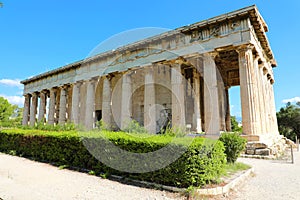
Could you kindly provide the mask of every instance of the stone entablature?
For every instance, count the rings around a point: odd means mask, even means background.
[[[126,128],[130,120],[134,119],[147,128],[148,132],[155,133],[168,122],[174,127],[186,127],[195,132],[204,132],[209,135],[231,130],[230,119],[229,88],[240,85],[243,123],[243,129],[249,140],[258,140],[277,137],[278,133],[273,87],[274,82],[273,68],[277,65],[265,34],[268,28],[254,5],[243,9],[180,28],[97,55],[23,81],[25,98],[23,124],[32,126],[38,121],[46,122],[52,124],[71,122],[84,125],[88,129],[95,128],[95,122],[101,119],[111,127]]]
[[[25,85],[24,93],[30,93],[43,90],[45,86],[52,87],[60,86],[65,84],[74,83],[81,80],[87,80],[97,74],[101,74],[105,75],[117,71],[125,71],[129,69],[146,66],[161,61],[174,59],[181,55],[182,57],[214,51],[215,49],[232,46],[233,47],[249,43],[257,44],[262,53],[267,54],[266,59],[271,61],[271,63],[275,63],[272,53],[268,55],[265,50],[272,52],[265,37],[265,32],[261,33],[262,29],[267,30],[266,26],[255,7],[250,7],[245,9],[217,17],[187,26],[141,41],[110,51],[92,57],[37,76],[21,82]],[[252,15],[257,15],[256,19]],[[256,25],[253,26],[252,22]]]

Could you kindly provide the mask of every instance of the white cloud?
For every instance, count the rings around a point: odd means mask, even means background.
[[[9,103],[17,105],[21,107],[23,107],[24,101],[24,97],[20,96],[8,96],[1,94],[0,95],[0,96],[8,100],[9,102]]]
[[[281,100],[283,101],[281,102],[285,104],[289,102],[291,103],[295,103],[300,102],[300,97],[294,97],[294,98]]]
[[[12,87],[16,87],[21,88],[24,86],[20,83],[20,80],[16,79],[0,79],[0,84]]]

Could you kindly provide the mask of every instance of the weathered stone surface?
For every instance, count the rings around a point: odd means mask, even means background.
[[[266,144],[258,142],[248,142],[246,146],[247,148],[248,150],[248,148],[259,149],[264,149],[269,147],[266,145]]]
[[[255,153],[255,149],[247,149],[246,152],[246,154],[250,155],[254,155]]]
[[[255,155],[260,155],[267,156],[272,155],[270,153],[270,149],[256,149],[255,151]]]
[[[76,124],[81,124],[93,129],[96,120],[102,120],[109,125],[124,129],[132,119],[136,121],[147,128],[149,132],[155,133],[159,124],[165,121],[174,126],[184,130],[188,124],[192,132],[205,132],[208,137],[218,137],[221,131],[230,131],[230,109],[228,91],[230,87],[240,85],[244,136],[248,141],[246,154],[267,154],[267,151],[255,151],[259,149],[266,149],[272,146],[270,153],[277,152],[284,147],[285,142],[274,146],[279,140],[276,136],[278,132],[274,102],[273,87],[274,80],[273,69],[275,64],[273,55],[265,34],[268,30],[260,28],[266,26],[255,6],[251,6],[234,12],[158,35],[154,37],[118,48],[85,60],[73,63],[60,68],[23,81],[25,99],[23,124],[27,125],[29,115],[31,126],[35,124],[37,112],[41,121],[48,112],[48,124],[54,124],[59,122],[63,124],[71,119]],[[143,70],[153,68],[152,73],[143,73]],[[44,108],[49,97],[49,104],[47,113]],[[42,91],[48,92],[46,96],[40,95]],[[38,100],[40,104],[40,109],[36,109]],[[102,80],[107,76],[107,81]],[[81,84],[75,87],[75,83]]]

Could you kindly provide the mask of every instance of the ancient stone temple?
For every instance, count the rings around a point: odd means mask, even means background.
[[[230,118],[229,91],[231,87],[239,86],[242,109],[242,118],[243,132],[249,141],[261,141],[268,145],[272,144],[279,136],[277,124],[273,88],[274,80],[273,69],[276,63],[266,35],[268,27],[255,5],[170,31],[109,51],[88,58],[39,75],[23,81],[25,98],[24,109],[23,125],[33,125],[38,122],[42,122],[50,124],[62,124],[69,122],[82,125],[89,129],[95,128],[97,121],[101,120],[107,125],[116,129],[124,129],[132,119],[145,127],[149,132],[156,133],[168,125],[199,133],[204,131],[206,135],[218,135],[224,131],[231,131]]]

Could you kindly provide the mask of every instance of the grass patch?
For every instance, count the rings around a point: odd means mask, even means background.
[[[235,162],[237,163],[227,163],[225,167],[225,171],[223,175],[226,177],[227,177],[239,171],[242,171],[247,170],[251,168],[252,167],[248,165],[240,162]]]

